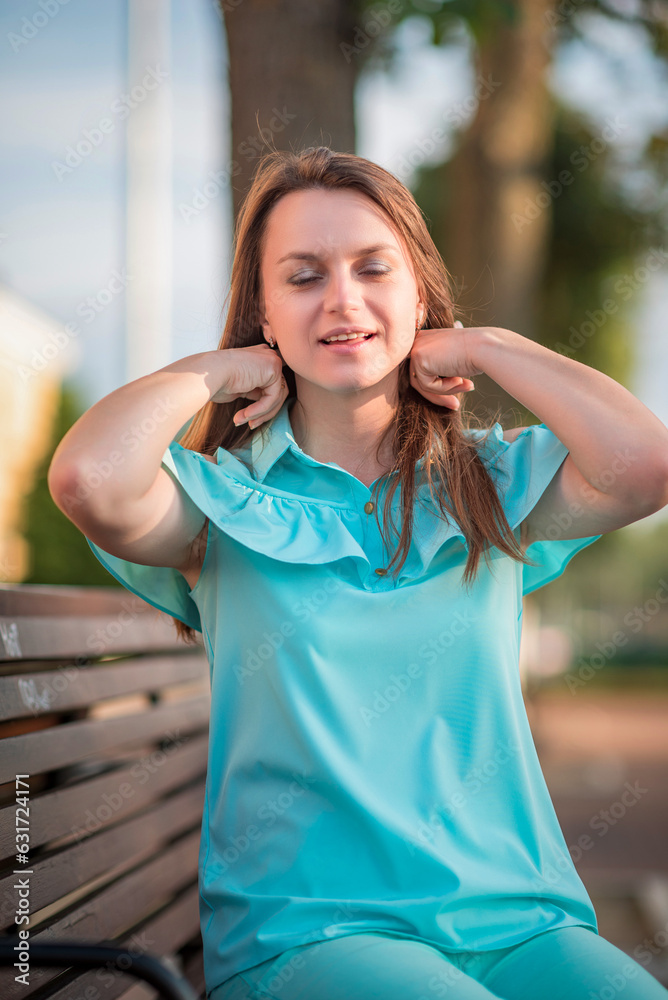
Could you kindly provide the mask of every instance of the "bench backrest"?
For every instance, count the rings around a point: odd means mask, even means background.
[[[29,967],[29,942],[60,940],[114,943],[132,952],[164,956],[202,995],[204,990],[198,905],[198,858],[206,772],[210,698],[209,669],[203,648],[178,641],[171,619],[124,589],[0,585],[0,932],[15,934],[29,929],[28,945],[22,944]],[[21,966],[0,969],[0,995],[6,1000],[38,994],[63,1000],[155,997],[155,991],[112,968],[85,971],[31,967],[24,983],[17,980]]]

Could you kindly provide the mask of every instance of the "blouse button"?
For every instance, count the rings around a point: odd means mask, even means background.
[[[365,512],[368,514],[372,513],[374,509],[374,505],[373,502],[369,501],[365,503],[364,508]]]
[[[387,571],[386,569],[382,568],[377,568],[376,570],[375,568],[375,573],[381,576],[386,575]]]

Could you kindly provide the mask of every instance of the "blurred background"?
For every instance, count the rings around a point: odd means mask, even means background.
[[[74,0],[6,0],[0,6],[2,108],[0,210],[0,413],[5,431],[0,469],[0,582],[114,585],[75,526],[55,506],[46,487],[46,471],[57,443],[82,412],[119,386],[189,354],[215,349],[222,331],[234,218],[262,151],[319,144],[357,153],[384,165],[410,187],[424,211],[470,326],[504,326],[604,372],[625,386],[668,425],[668,4],[663,0],[359,0],[109,0],[103,5]],[[607,535],[575,557],[565,576],[526,598],[521,659],[522,680],[534,738],[571,855],[596,905],[600,932],[668,983],[668,510]],[[504,428],[538,421],[484,375],[463,403],[485,419],[499,408]]]

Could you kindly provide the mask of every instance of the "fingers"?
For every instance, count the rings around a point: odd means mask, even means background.
[[[288,395],[288,388],[285,378],[282,374],[278,381],[260,390],[254,390],[262,393],[256,403],[244,408],[236,413],[233,418],[235,425],[239,426],[247,420],[249,428],[253,429],[261,423],[273,418],[280,410]]]
[[[449,393],[468,392],[474,390],[474,383],[469,379],[456,376],[449,377],[429,376],[430,384],[428,389],[420,380],[415,371],[411,371],[410,376],[411,383],[416,390],[428,400],[442,406],[452,409],[459,409],[461,404],[460,398]],[[448,388],[449,395],[438,390]]]

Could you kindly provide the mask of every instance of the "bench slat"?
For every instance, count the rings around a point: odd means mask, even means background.
[[[168,909],[143,922],[139,928],[115,942],[118,947],[127,947],[130,953],[149,953],[157,955],[172,955],[199,934],[198,888],[191,887],[179,896]],[[100,997],[106,1000],[115,1000],[128,996],[130,991],[141,988],[147,990],[146,996],[158,997],[157,991],[150,985],[130,978],[113,969],[103,968],[99,970],[87,970],[61,987],[57,986],[48,1000],[81,1000],[86,997]],[[37,989],[31,985],[28,992],[21,995],[28,996]],[[194,989],[200,989],[196,979],[193,983]],[[190,980],[187,969],[183,973]],[[62,969],[57,972],[63,976]],[[201,984],[204,985],[202,972]]]
[[[112,828],[87,838],[43,859],[34,860],[30,866],[30,912],[38,919],[39,910],[77,890],[82,894],[85,884],[122,866],[128,868],[136,864],[138,858],[155,856],[167,839],[171,839],[201,825],[204,791],[204,781],[168,798],[162,805]],[[0,880],[0,899],[16,904],[13,886],[18,876],[10,875]],[[3,928],[14,922],[10,911],[7,916],[9,923],[3,921]]]
[[[95,897],[88,897],[83,904],[42,930],[33,930],[30,940],[47,942],[50,938],[69,939],[73,941],[112,940],[127,933],[138,921],[147,916],[146,907],[156,908],[157,902],[196,880],[200,837],[198,832],[187,836],[169,848],[157,858],[102,889]],[[3,976],[0,980],[3,984],[2,1000],[14,1000],[25,995],[25,986]],[[58,974],[58,970],[43,967],[31,969],[31,985],[42,987]]]
[[[30,845],[32,850],[50,841],[74,834],[80,839],[91,832],[95,832],[134,814],[162,796],[186,783],[194,781],[205,772],[207,762],[208,734],[187,736],[182,734],[170,752],[168,766],[152,766],[150,759],[146,764],[133,760],[125,766],[68,787],[47,792],[30,799]],[[0,858],[6,858],[15,854],[15,804],[0,810]],[[118,796],[122,787],[125,793],[118,804],[112,796]]]
[[[173,729],[193,729],[207,724],[210,707],[210,695],[203,695],[150,708],[142,712],[123,716],[67,723],[3,740],[3,751],[0,763],[0,784],[12,781],[17,773],[38,774],[64,767],[89,755],[116,747],[168,736]]]
[[[86,706],[103,699],[139,692],[154,691],[172,684],[208,679],[209,673],[208,660],[200,651],[193,654],[132,658],[83,666],[72,665],[56,670],[47,670],[0,677],[0,722],[29,716],[34,716]]]
[[[0,584],[0,855],[5,875],[0,881],[0,926],[15,933],[17,894],[14,855],[16,850],[14,774],[30,775],[30,943],[53,940],[112,943],[130,950],[162,955],[190,981],[202,1000],[205,992],[199,905],[198,867],[207,764],[210,703],[209,665],[200,634],[194,646],[178,639],[172,618],[123,588]],[[87,996],[148,1000],[158,996],[156,989],[116,970],[30,966],[30,986],[15,982],[16,968],[0,968],[0,995],[5,999],[80,1000]]]
[[[73,658],[83,656],[92,657],[121,653],[174,648],[176,632],[171,618],[151,605],[146,605],[134,618],[126,612],[117,617],[99,616],[82,618],[72,617],[48,618],[27,616],[14,618],[0,617],[0,661]]]
[[[77,616],[114,615],[127,608],[135,609],[148,604],[142,598],[122,587],[113,586],[97,587],[70,585],[28,584],[0,583],[0,617],[37,616]]]

